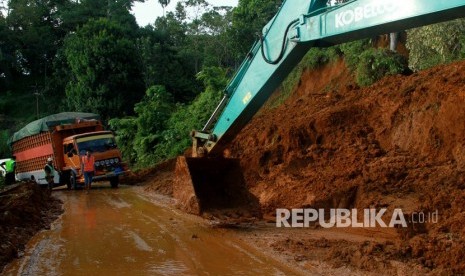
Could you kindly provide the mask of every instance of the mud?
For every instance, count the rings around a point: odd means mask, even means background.
[[[49,229],[51,224],[62,212],[61,201],[51,196],[47,191],[40,188],[34,183],[28,183],[22,182],[7,187],[0,191],[0,272],[4,266],[10,261],[23,255],[26,244],[32,236],[42,229]]]
[[[220,229],[211,229],[203,220],[196,216],[188,215],[165,203],[171,201],[161,196],[145,193],[141,187],[122,186],[118,189],[95,185],[89,194],[78,191],[56,190],[55,195],[63,201],[65,211],[61,217],[54,222],[50,230],[41,232],[31,240],[23,257],[8,265],[3,272],[4,275],[177,275],[256,275],[260,274],[273,275],[298,275],[299,271],[270,258]]]

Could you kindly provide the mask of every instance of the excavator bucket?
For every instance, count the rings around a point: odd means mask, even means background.
[[[213,215],[229,213],[240,213],[241,216],[249,216],[258,217],[260,216],[258,200],[251,194],[247,190],[241,168],[240,169],[239,159],[227,158],[195,158],[182,156],[177,159],[176,163],[173,187],[173,196],[176,200],[179,208],[189,213],[198,215],[209,214]]]

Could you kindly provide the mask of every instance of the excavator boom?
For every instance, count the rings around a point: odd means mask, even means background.
[[[216,156],[221,156],[226,145],[230,143],[259,110],[269,97],[299,62],[311,47],[326,47],[355,40],[403,30],[457,18],[465,16],[465,0],[443,0],[439,1],[427,0],[354,0],[333,6],[325,0],[286,0],[282,5],[278,12],[262,30],[261,39],[255,43],[235,75],[225,90],[225,96],[203,129],[192,133],[193,143],[192,157],[205,156],[206,159]],[[214,184],[210,181],[204,181],[207,177],[208,171],[218,171],[213,164],[222,164],[222,162],[210,162],[206,165],[209,169],[201,173],[203,177],[196,177],[195,183],[175,179],[175,186],[181,189],[183,185],[192,185],[198,187],[205,185],[222,185],[223,181],[216,179]],[[189,168],[186,159],[179,161],[180,167]],[[196,197],[196,201],[200,207],[201,198]],[[195,197],[196,192],[194,188],[191,196]],[[195,161],[197,168],[200,161]],[[191,175],[199,175],[191,171]],[[197,208],[199,214],[202,208]]]
[[[280,9],[273,19],[263,28],[261,40],[254,45],[234,77],[225,90],[225,97],[215,114],[222,112],[214,126],[212,126],[213,118],[202,131],[194,133],[194,138],[200,138],[202,142],[197,143],[197,147],[204,147],[204,151],[214,155],[220,155],[224,147],[240,132],[308,51],[312,47],[325,47],[378,35],[449,20],[465,16],[465,0],[450,0],[444,1],[422,0],[355,0],[334,6],[326,6],[327,1],[315,0],[285,0]],[[205,131],[209,134],[206,140]]]

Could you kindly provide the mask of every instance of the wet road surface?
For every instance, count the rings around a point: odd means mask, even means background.
[[[226,230],[209,228],[201,219],[183,213],[164,204],[158,204],[156,199],[143,195],[140,188],[123,186],[118,189],[103,187],[93,189],[88,195],[83,191],[72,191],[60,190],[54,191],[55,196],[63,200],[65,212],[52,226],[50,230],[40,232],[29,242],[23,257],[16,260],[5,268],[4,275],[286,275],[295,274],[289,268],[265,256],[233,237]]]

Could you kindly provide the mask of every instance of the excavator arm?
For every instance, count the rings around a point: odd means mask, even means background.
[[[286,0],[282,5],[278,12],[263,29],[260,40],[255,43],[232,80],[226,88],[223,99],[203,129],[192,133],[193,141],[193,157],[205,155],[216,156],[221,155],[224,148],[242,129],[252,118],[275,90],[299,62],[311,47],[325,47],[383,34],[389,33],[457,18],[465,16],[465,0],[355,0],[332,6],[327,4],[327,0]]]
[[[193,214],[211,213],[223,209],[239,209],[244,215],[243,207],[250,207],[248,211],[253,217],[257,213],[252,210],[259,210],[257,199],[247,191],[238,159],[221,158],[224,149],[253,117],[280,84],[299,62],[311,47],[325,47],[359,39],[449,20],[465,16],[465,0],[355,0],[336,5],[328,5],[326,0],[285,0],[278,12],[262,30],[260,39],[255,43],[235,75],[226,88],[224,97],[202,130],[192,132],[193,144],[192,157],[179,157],[176,162],[175,177],[173,185],[173,195],[177,200],[180,208]]]

